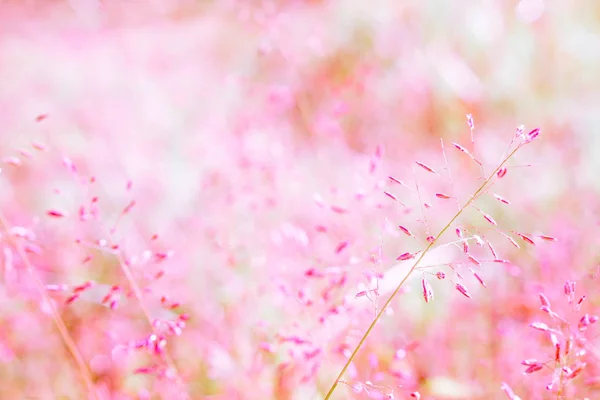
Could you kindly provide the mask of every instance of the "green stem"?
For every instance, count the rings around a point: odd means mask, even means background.
[[[476,198],[481,194],[494,176],[503,166],[519,149],[522,145],[519,145],[500,163],[473,195],[459,210],[421,254],[411,268],[406,276],[402,280],[379,311],[347,361],[329,390],[324,400],[329,400],[344,374],[371,332],[385,311],[397,294],[427,253],[437,242],[440,237],[444,234],[467,207],[471,205]]]

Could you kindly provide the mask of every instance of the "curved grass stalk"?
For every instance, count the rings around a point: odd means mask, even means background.
[[[150,312],[144,300],[142,291],[136,280],[132,272],[119,251],[114,254],[119,264],[122,271],[130,285],[135,297],[137,300],[144,315],[151,327],[154,334],[158,337],[159,335],[153,323],[153,320]],[[172,357],[166,347],[162,352],[162,356],[168,368],[174,376],[176,383],[182,388],[182,397],[187,400],[189,397],[186,391],[184,383]],[[115,242],[109,230],[104,229],[105,232],[111,243]]]
[[[404,278],[401,281],[385,303],[378,312],[374,319],[348,359],[329,390],[324,400],[329,400],[346,371],[350,365],[375,326],[385,311],[402,287],[418,266],[421,261],[428,252],[451,226],[458,217],[463,213],[466,208],[470,206],[477,197],[482,194],[495,175],[504,165],[520,148],[524,144],[519,144],[513,151],[509,153],[486,179],[483,183],[471,197],[458,211],[446,225],[441,230],[435,237],[435,238],[420,255]]]
[[[81,354],[64,321],[53,303],[47,294],[43,283],[37,275],[33,266],[22,246],[11,237],[9,224],[3,213],[0,210],[0,224],[6,233],[8,240],[16,250],[39,291],[44,303],[48,305],[53,320],[65,345],[73,357],[76,363],[90,395],[94,400],[100,400],[101,397],[96,390],[93,381],[92,376]]]

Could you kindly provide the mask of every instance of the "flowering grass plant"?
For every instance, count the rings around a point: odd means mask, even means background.
[[[467,399],[600,399],[599,339],[600,260],[597,110],[600,101],[595,44],[599,3],[520,0],[516,4],[469,1],[449,7],[445,2],[235,1],[150,0],[143,2],[63,0],[0,3],[0,399],[198,399],[202,400]]]

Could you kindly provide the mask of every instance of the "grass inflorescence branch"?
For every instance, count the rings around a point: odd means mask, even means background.
[[[530,134],[507,155],[484,181],[469,199],[440,231],[421,253],[414,263],[409,271],[399,283],[380,309],[353,351],[328,391],[324,400],[329,400],[347,370],[376,325],[388,307],[423,259],[432,247],[433,248],[443,235],[452,225],[461,214],[485,191],[489,184],[496,175],[504,166],[509,159],[524,145],[532,141],[539,132],[539,130],[533,130],[534,134]]]

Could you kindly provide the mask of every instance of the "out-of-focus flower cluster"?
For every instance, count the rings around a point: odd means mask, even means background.
[[[132,2],[73,0],[69,1],[3,2],[0,6],[0,354],[0,398],[71,398],[316,399],[324,396],[372,321],[426,247],[433,246],[389,305],[345,373],[331,398],[597,398],[600,388],[598,341],[598,163],[597,106],[600,102],[597,3],[578,1],[561,4],[540,0],[511,3],[382,2],[314,1],[162,1]],[[463,205],[468,205],[443,236],[437,235]],[[511,149],[523,147],[495,171]]]

